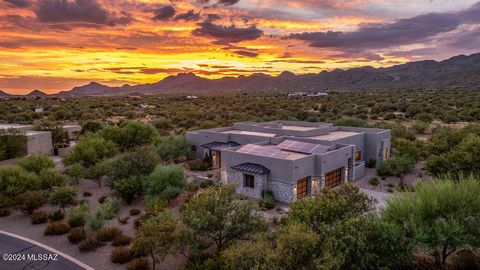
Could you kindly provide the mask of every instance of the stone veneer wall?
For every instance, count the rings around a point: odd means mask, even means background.
[[[243,178],[244,173],[242,172],[227,172],[227,183],[236,185],[236,193],[239,194],[258,199],[261,199],[262,193],[264,189],[264,184],[266,181],[266,176],[260,175],[254,175],[254,188],[244,187]]]
[[[290,203],[294,202],[296,198],[295,199],[296,195],[294,191],[294,185],[273,180],[269,180],[271,181],[268,181],[268,190],[272,192],[276,200],[281,202]]]

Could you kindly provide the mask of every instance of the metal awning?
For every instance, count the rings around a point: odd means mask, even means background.
[[[231,141],[226,143],[222,142],[216,142],[208,143],[201,146],[203,147],[210,150],[224,150],[232,148],[242,146],[236,142]]]
[[[260,174],[262,175],[271,173],[270,172],[270,170],[263,166],[258,164],[252,163],[245,163],[241,164],[231,167],[233,169],[250,173],[256,174]]]

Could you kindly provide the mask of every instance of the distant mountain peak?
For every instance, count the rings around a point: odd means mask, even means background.
[[[285,71],[275,77],[262,73],[254,73],[248,76],[241,75],[237,77],[225,77],[213,80],[201,77],[191,72],[172,75],[154,83],[134,85],[124,85],[120,87],[110,87],[93,81],[87,85],[76,87],[67,92],[63,92],[59,95],[128,95],[132,93],[148,94],[171,93],[193,94],[200,93],[243,91],[258,92],[284,92],[307,91],[314,92],[330,90],[396,89],[403,88],[417,89],[422,88],[446,88],[459,87],[480,88],[480,53],[467,56],[460,55],[440,62],[429,60],[414,62],[387,67],[377,68],[370,66],[357,67],[344,70],[339,68],[329,71],[325,71],[315,74],[295,74],[289,71]]]
[[[36,89],[32,91],[28,94],[25,96],[29,96],[44,97],[49,95],[37,89]]]

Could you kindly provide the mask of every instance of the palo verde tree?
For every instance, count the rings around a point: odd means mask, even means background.
[[[191,231],[193,236],[198,240],[202,238],[214,242],[219,251],[229,242],[255,231],[260,221],[260,217],[251,203],[239,201],[235,194],[235,187],[230,185],[207,189],[189,200],[182,213],[183,221]]]
[[[431,183],[418,183],[416,187],[416,194],[402,194],[389,200],[383,216],[386,221],[396,224],[402,228],[415,244],[418,249],[433,256],[438,270],[447,270],[447,261],[450,256],[460,250],[467,247],[479,249],[480,230],[480,202],[478,198],[480,191],[480,180],[473,177],[466,178],[455,181],[445,177]]]
[[[176,254],[180,249],[184,231],[181,225],[176,221],[171,213],[167,211],[165,211],[149,218],[138,228],[133,243],[133,250],[140,254],[150,255],[153,265],[153,270],[156,270],[156,264],[163,261],[168,254]]]

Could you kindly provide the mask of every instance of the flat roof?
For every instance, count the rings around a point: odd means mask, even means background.
[[[237,134],[248,135],[257,136],[268,137],[274,137],[277,135],[273,133],[258,132],[248,131],[233,129],[229,130],[220,132],[223,133]]]
[[[31,128],[34,126],[32,125],[28,125],[12,124],[0,124],[0,129],[18,129],[27,128]]]
[[[276,145],[262,145],[248,144],[236,150],[236,152],[255,155],[275,158],[289,160],[294,160],[302,158],[308,156],[308,154],[299,153],[285,150],[277,148]]]
[[[343,131],[333,131],[328,134],[311,137],[312,138],[318,140],[330,141],[334,141],[340,139],[349,137],[357,135],[362,133],[355,132]]]
[[[282,129],[288,130],[299,131],[309,131],[314,130],[319,128],[317,127],[306,127],[302,126],[288,125],[284,125],[283,124]]]

